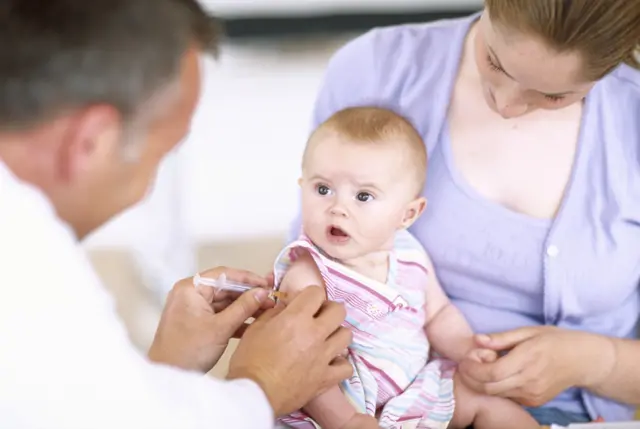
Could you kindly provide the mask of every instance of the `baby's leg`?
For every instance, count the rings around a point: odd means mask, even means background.
[[[459,377],[454,375],[454,394],[456,404],[453,419],[448,428],[455,429],[464,429],[472,425],[476,429],[540,429],[539,424],[518,404],[508,399],[480,394],[471,390],[462,383]]]

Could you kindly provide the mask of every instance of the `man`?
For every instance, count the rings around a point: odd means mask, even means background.
[[[77,242],[117,214],[142,199],[153,180],[159,162],[186,134],[199,94],[198,53],[214,48],[218,37],[210,20],[193,0],[3,0],[0,11],[0,428],[90,429],[95,428],[271,428],[275,417],[300,407],[316,394],[346,378],[352,373],[348,362],[338,357],[350,341],[349,331],[339,327],[345,316],[342,306],[325,302],[322,289],[309,288],[285,308],[269,308],[265,289],[258,288],[237,298],[194,288],[190,278],[177,283],[169,297],[149,356],[142,356],[133,348],[108,296]],[[246,318],[259,316],[246,331],[230,364],[228,380],[223,381],[202,375],[216,363],[234,332],[243,330]],[[266,280],[250,273],[218,268],[203,274],[216,276],[223,272],[234,279],[266,287]]]

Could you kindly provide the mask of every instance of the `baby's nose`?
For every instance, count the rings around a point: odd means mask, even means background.
[[[330,211],[332,215],[337,216],[344,217],[348,217],[348,214],[346,210],[343,206],[339,205],[335,205],[333,206],[332,206]]]

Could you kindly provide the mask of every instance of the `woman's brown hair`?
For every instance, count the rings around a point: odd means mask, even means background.
[[[580,52],[584,61],[584,78],[590,81],[598,80],[622,63],[626,63],[640,70],[640,0],[485,0],[485,4],[492,22],[505,27],[541,37],[544,42],[560,53],[571,52]]]

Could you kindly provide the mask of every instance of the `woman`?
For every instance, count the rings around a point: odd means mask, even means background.
[[[636,0],[486,0],[484,12],[463,19],[376,29],[347,44],[332,57],[315,109],[314,127],[344,107],[372,104],[393,105],[413,122],[425,139],[430,159],[425,192],[431,207],[411,230],[431,255],[442,285],[478,333],[492,333],[491,337],[478,336],[479,346],[510,352],[492,363],[463,362],[459,369],[468,383],[480,391],[512,398],[527,406],[541,424],[631,419],[640,397],[640,342],[634,340],[640,305],[640,78],[634,56],[640,40],[640,3]]]

